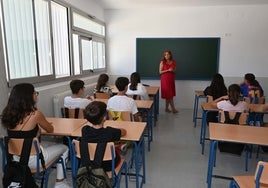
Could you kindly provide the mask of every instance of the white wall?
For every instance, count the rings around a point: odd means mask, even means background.
[[[136,70],[136,38],[141,37],[220,37],[221,39],[219,72],[224,76],[227,84],[232,83],[240,83],[243,79],[244,74],[248,72],[254,73],[264,88],[265,92],[268,92],[267,84],[268,78],[267,64],[268,62],[268,5],[249,5],[245,6],[226,6],[192,7],[153,9],[106,10],[105,11],[105,20],[107,27],[107,51],[108,73],[115,76],[122,75],[129,76],[132,72]],[[193,95],[195,89],[203,89],[210,82],[204,81],[176,81],[177,96],[175,101],[180,108],[193,108]],[[151,81],[158,85],[160,81]]]

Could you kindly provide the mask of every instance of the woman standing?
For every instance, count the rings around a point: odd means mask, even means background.
[[[162,59],[161,60],[159,68],[159,72],[161,76],[161,97],[164,99],[166,99],[165,110],[167,112],[171,112],[175,113],[179,112],[175,109],[173,97],[176,95],[175,88],[175,79],[176,63],[173,59],[173,57],[171,51],[168,50],[164,52],[164,55]],[[169,106],[171,106],[171,110],[170,111]]]

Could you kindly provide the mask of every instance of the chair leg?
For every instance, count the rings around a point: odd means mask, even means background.
[[[236,182],[237,181],[233,180],[230,182],[229,188],[239,188],[239,187]]]

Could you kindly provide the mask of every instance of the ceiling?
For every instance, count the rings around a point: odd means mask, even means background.
[[[258,4],[256,5],[268,4],[268,0],[94,0],[98,3],[105,9],[123,9],[144,8],[166,8],[171,7],[190,6],[211,6],[232,5],[249,5]]]

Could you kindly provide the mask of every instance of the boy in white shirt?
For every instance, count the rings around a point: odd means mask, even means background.
[[[70,82],[70,86],[72,93],[72,95],[70,96],[66,96],[64,99],[64,107],[71,108],[80,108],[84,109],[91,101],[89,99],[80,97],[84,94],[84,82],[81,80],[73,80]]]
[[[126,92],[128,88],[129,81],[128,78],[124,77],[118,77],[115,83],[116,86],[119,92],[118,93],[118,94],[112,97],[108,100],[107,106],[107,110],[120,111],[130,111],[132,114],[134,118],[134,121],[139,121],[138,114],[138,110],[135,102],[134,99],[131,98],[126,96]]]

